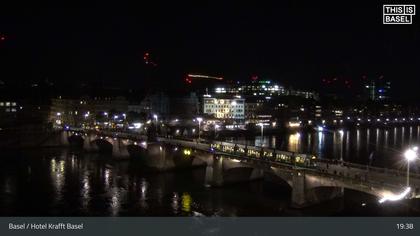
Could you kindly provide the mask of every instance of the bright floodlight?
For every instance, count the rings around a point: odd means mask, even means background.
[[[158,116],[155,114],[153,115],[154,119],[158,119]]]
[[[405,157],[407,161],[412,161],[417,158],[417,153],[412,149],[408,149],[404,154]]]
[[[409,188],[408,186],[404,191],[399,194],[394,194],[385,196],[379,200],[379,203],[383,203],[387,201],[397,201],[401,200],[406,197],[411,190],[410,186]]]
[[[199,117],[198,117],[195,119],[199,122],[202,122],[203,120],[203,118]]]
[[[321,132],[325,129],[321,126],[317,126],[319,127],[317,128],[319,132]]]
[[[344,135],[344,131],[343,130],[339,130],[340,135]]]
[[[418,151],[418,147],[416,146],[415,146],[411,149],[416,152]]]

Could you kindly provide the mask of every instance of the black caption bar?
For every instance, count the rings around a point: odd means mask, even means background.
[[[420,235],[420,218],[404,217],[339,217],[335,218],[329,217],[322,218],[306,217],[258,217],[240,218],[218,217],[199,217],[195,218],[185,217],[174,218],[146,217],[129,217],[109,218],[93,217],[88,218],[78,217],[30,217],[19,217],[15,218],[3,217],[0,221],[0,235],[97,235],[101,236],[116,235],[122,236],[129,235],[154,236],[163,235],[167,236],[227,235],[233,236],[264,235],[291,235],[295,236],[304,235],[320,235],[324,236],[333,235],[347,236],[376,235],[380,236],[395,235]]]

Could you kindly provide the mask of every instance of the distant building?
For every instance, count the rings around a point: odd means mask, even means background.
[[[263,123],[270,122],[274,113],[272,103],[268,102],[266,98],[262,97],[250,97],[245,100],[245,116],[246,122],[247,124],[254,123],[254,124],[259,123]]]
[[[144,107],[140,104],[129,104],[128,107],[128,112],[143,113],[145,113],[145,111]]]
[[[16,101],[10,100],[5,100],[0,100],[0,128],[3,126],[8,126],[15,122],[19,108]]]
[[[178,118],[190,118],[196,116],[199,112],[199,100],[198,96],[194,93],[190,93],[187,95],[168,95],[164,93],[155,93],[147,96],[142,100],[140,104],[131,104],[128,110],[140,113],[144,113],[150,116],[156,114],[160,117],[164,119],[169,119],[173,117]]]
[[[226,120],[245,120],[245,100],[241,98],[216,98],[209,95],[205,95],[203,99],[203,114],[216,117],[215,118]]]
[[[287,89],[287,88],[269,80],[254,80],[249,83],[238,83],[230,85],[226,85],[216,86],[214,92],[217,94],[221,94],[240,95],[246,98],[251,97],[265,97],[288,96],[296,96],[303,97],[307,99],[311,99],[318,100],[319,96],[316,92],[310,91],[297,90],[292,88]]]
[[[148,115],[158,114],[161,117],[165,117],[169,115],[170,110],[170,106],[169,101],[170,103],[170,98],[165,94],[161,92],[162,93],[151,94],[145,97],[140,104],[140,106],[138,110],[142,111]]]
[[[91,98],[69,99],[59,97],[51,100],[51,106],[50,110],[49,121],[58,126],[65,125],[76,126],[76,127],[80,126],[85,123],[89,123],[93,121],[103,115],[111,112],[118,113],[126,113],[128,110],[128,102],[125,98],[121,97],[97,97]]]
[[[170,114],[172,117],[181,118],[189,118],[194,117],[199,114],[200,109],[199,106],[199,99],[195,92],[194,94],[193,92],[185,96],[177,96],[170,99]]]
[[[371,101],[384,101],[389,99],[390,97],[391,83],[392,82],[384,80],[382,76],[376,79],[371,79],[365,82],[364,87],[364,93],[366,98]]]

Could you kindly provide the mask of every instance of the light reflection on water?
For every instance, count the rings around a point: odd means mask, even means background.
[[[402,152],[410,145],[420,145],[420,126],[408,126],[410,127],[377,128],[360,128],[344,130],[342,135],[338,130],[324,130],[324,132],[313,131],[309,132],[300,131],[281,135],[267,135],[262,138],[258,135],[254,138],[244,137],[226,138],[226,141],[258,146],[261,146],[296,152],[310,153],[316,155],[320,158],[337,159],[341,159],[364,164],[368,162],[368,158],[372,153],[373,159],[372,165],[393,167],[396,161],[401,158]]]
[[[96,154],[73,153],[69,151],[58,150],[56,151],[40,151],[35,154],[26,154],[20,158],[18,153],[10,161],[0,160],[0,215],[19,215],[23,216],[34,215],[89,216],[186,216],[198,214],[232,216],[290,216],[296,213],[286,212],[290,199],[290,191],[275,185],[271,185],[264,181],[239,184],[225,188],[208,188],[204,186],[205,168],[178,172],[158,173],[149,172],[139,167],[139,163],[127,161],[106,161]],[[401,127],[387,129],[360,129],[344,130],[343,135],[338,131],[331,130],[323,132],[296,132],[286,135],[257,137],[253,139],[237,138],[241,142],[247,142],[252,145],[259,144],[291,151],[315,153],[322,158],[341,158],[367,164],[370,154],[374,152],[373,165],[392,165],[398,163],[400,168],[406,168],[401,163],[401,151],[409,144],[415,145],[419,140],[420,127],[414,126],[411,130],[408,126],[405,133]],[[352,204],[345,205],[344,213],[357,208],[357,214],[380,214],[380,209],[363,210]],[[323,210],[330,209],[329,205],[313,213],[298,211],[298,215],[329,215]],[[351,200],[362,195],[357,194],[347,197]],[[370,202],[363,194],[363,202]],[[377,198],[371,198],[372,202],[377,202]],[[414,165],[413,172],[418,172]],[[360,207],[360,201],[355,204]],[[399,139],[404,136],[405,141]]]
[[[64,165],[65,167],[65,161],[63,160],[58,160],[57,162],[56,158],[52,158],[50,162],[51,169],[50,174],[51,172],[51,179],[55,189],[55,193],[57,194],[56,200],[58,202],[62,200],[62,191],[65,179],[65,170]]]

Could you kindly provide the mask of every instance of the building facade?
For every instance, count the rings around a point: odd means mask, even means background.
[[[205,95],[203,99],[203,114],[211,116],[218,119],[229,120],[245,120],[245,100],[241,98],[216,98],[209,95]]]
[[[9,126],[12,124],[13,124],[17,117],[17,113],[19,109],[19,108],[16,101],[4,99],[5,100],[0,100],[0,128],[3,126]]]
[[[59,97],[51,100],[51,105],[49,118],[48,118],[50,122],[57,126],[61,126],[66,125],[78,127],[84,124],[92,124],[95,120],[103,118],[102,116],[107,116],[112,113],[126,113],[128,110],[128,102],[125,98],[121,97],[97,97],[91,98],[69,99]]]
[[[390,97],[391,83],[392,82],[384,80],[382,76],[377,79],[371,79],[364,83],[364,93],[366,98],[371,101],[384,101],[389,100]]]
[[[290,96],[295,96],[302,97],[307,99],[311,99],[318,100],[319,96],[317,92],[311,91],[298,90],[291,88],[287,88],[270,80],[254,80],[249,83],[239,83],[227,85],[216,86],[214,92],[217,94],[242,95],[246,98],[254,96],[255,97],[267,97]]]

